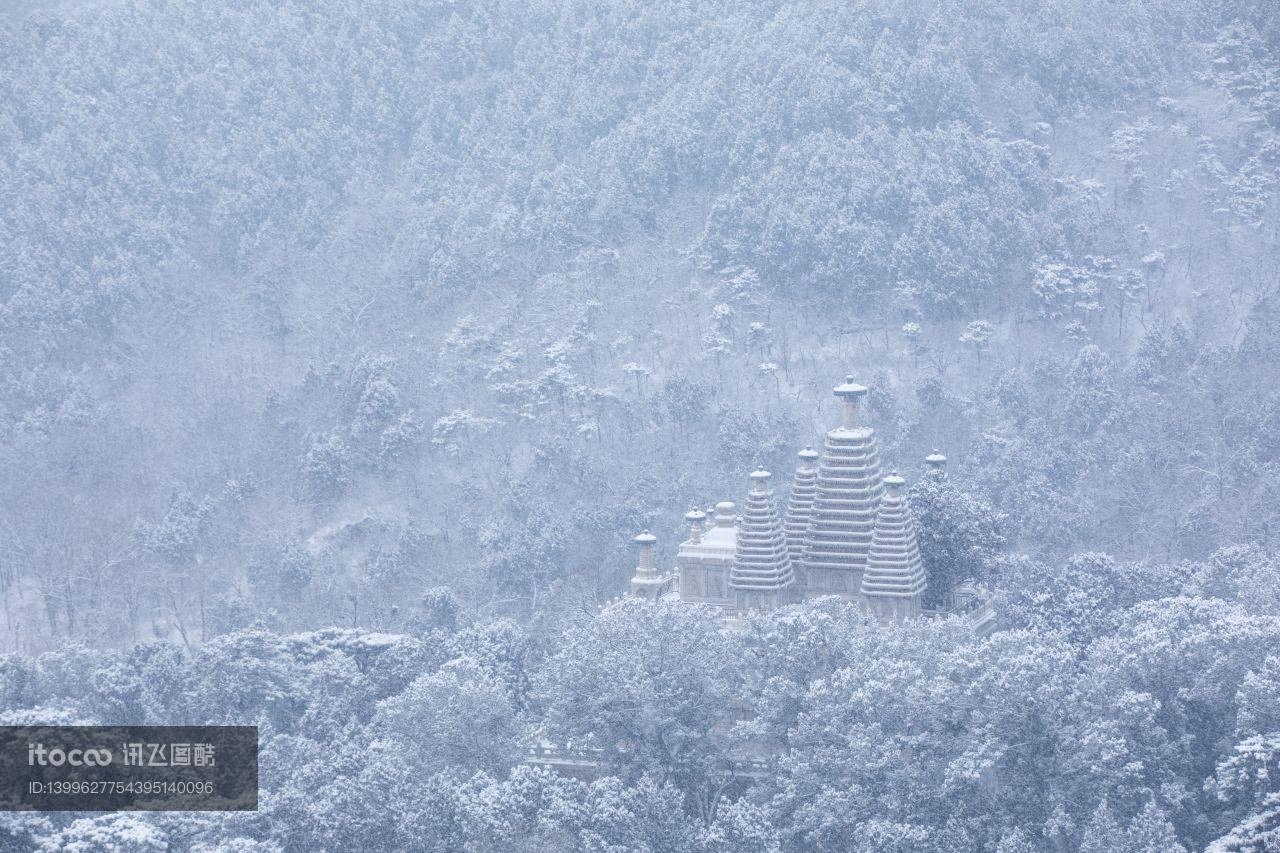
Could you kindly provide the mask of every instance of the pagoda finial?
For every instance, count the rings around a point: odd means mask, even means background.
[[[700,543],[702,539],[704,522],[707,517],[705,513],[699,510],[694,506],[685,516],[686,521],[690,524],[690,541],[695,544]]]
[[[639,564],[637,568],[637,575],[646,577],[654,575],[654,558],[653,551],[656,538],[646,529],[632,540],[639,545]]]
[[[856,425],[857,404],[859,399],[867,394],[867,388],[855,382],[853,375],[847,375],[844,383],[836,386],[833,390],[834,395],[841,399],[843,405],[842,428],[848,430],[854,429]]]
[[[931,472],[933,471],[944,474],[948,458],[935,448],[932,453],[925,457],[925,462]]]
[[[761,467],[758,464],[749,476],[752,483],[752,491],[759,493],[766,490],[772,474]]]

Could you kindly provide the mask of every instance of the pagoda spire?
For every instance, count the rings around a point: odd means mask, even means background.
[[[805,578],[809,594],[837,594],[852,598],[857,595],[871,540],[876,511],[883,490],[876,440],[873,429],[856,425],[858,404],[868,391],[849,377],[834,389],[834,395],[843,402],[842,426],[827,432],[817,477],[804,561]]]
[[[685,514],[685,520],[690,526],[690,535],[689,542],[693,544],[697,544],[701,542],[704,531],[704,523],[707,517],[706,513],[699,510],[695,507]]]
[[[775,607],[787,601],[794,578],[782,520],[777,508],[773,490],[769,486],[771,473],[758,469],[750,475],[752,487],[748,494],[736,540],[735,553],[729,584],[734,593],[737,609],[742,610]]]
[[[795,566],[802,560],[808,541],[808,533],[816,489],[817,471],[815,465],[820,455],[810,447],[806,447],[798,453],[799,460],[787,506],[785,521],[785,529],[789,554]]]
[[[654,545],[657,539],[646,530],[632,540],[639,546],[639,560],[631,583],[632,595],[653,601],[657,599],[664,581],[659,575],[655,567],[654,558]]]
[[[861,581],[861,591],[868,609],[881,623],[898,622],[920,615],[926,578],[917,543],[914,521],[903,490],[904,480],[895,473],[884,479],[885,493],[877,513],[866,565]]]
[[[947,457],[935,448],[924,460],[927,467],[927,473],[936,473],[940,475],[945,475],[947,462]]]

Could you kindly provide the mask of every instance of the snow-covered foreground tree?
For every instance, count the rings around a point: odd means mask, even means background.
[[[437,591],[413,613],[418,632],[393,636],[351,630],[282,636],[260,628],[224,636],[190,660],[154,644],[119,653],[70,647],[35,658],[6,657],[0,665],[5,723],[39,718],[108,723],[157,721],[253,723],[262,727],[262,805],[259,813],[194,819],[139,815],[122,821],[5,818],[2,829],[11,845],[86,845],[85,850],[107,849],[121,837],[184,851],[237,843],[247,850],[666,850],[1169,851],[1180,849],[1267,850],[1275,838],[1280,616],[1240,593],[1273,576],[1269,557],[1236,549],[1175,570],[1159,564],[1116,565],[1094,554],[1071,561],[1130,578],[1131,598],[1096,599],[1089,610],[1012,608],[1006,629],[979,640],[961,622],[914,622],[889,631],[867,623],[852,605],[828,598],[756,616],[727,628],[694,606],[626,601],[574,620],[537,649],[525,631],[508,622],[456,622]],[[1082,568],[1015,574],[1027,601],[1045,601]],[[567,770],[525,763],[530,747],[546,742],[590,758]]]

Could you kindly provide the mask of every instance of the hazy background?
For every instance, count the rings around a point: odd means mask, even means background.
[[[1055,555],[1086,546],[1124,556],[1199,557],[1228,542],[1275,545],[1278,415],[1274,386],[1276,304],[1277,20],[1265,4],[1170,3],[584,4],[82,2],[10,17],[0,51],[0,353],[3,454],[0,549],[8,647],[35,651],[66,635],[100,646],[153,636],[198,639],[272,610],[284,625],[393,625],[389,604],[427,582],[452,585],[472,604],[526,615],[537,603],[616,594],[629,572],[629,535],[650,525],[668,553],[688,505],[740,496],[743,475],[757,459],[787,477],[795,451],[835,417],[827,389],[849,370],[869,386],[886,459],[911,474],[934,445],[989,492],[1021,549]]]

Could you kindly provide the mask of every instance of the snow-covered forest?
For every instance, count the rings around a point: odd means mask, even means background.
[[[642,0],[20,0],[0,9],[0,724],[257,724],[260,728],[261,804],[258,812],[0,815],[0,849],[20,851],[835,851],[1057,853],[1280,851],[1280,14],[1273,0],[815,0],[805,3]],[[625,600],[637,532],[652,530],[664,566],[685,534],[684,511],[744,495],[753,465],[775,470],[782,495],[796,454],[838,419],[830,387],[850,372],[870,389],[864,411],[885,459],[907,475],[932,588],[967,581],[989,591],[1000,629],[986,638],[942,618],[876,628],[851,603],[822,598],[723,624],[697,606]],[[571,774],[530,757],[544,742],[592,748],[593,770]],[[936,447],[949,457],[946,480],[921,480],[922,458]]]

